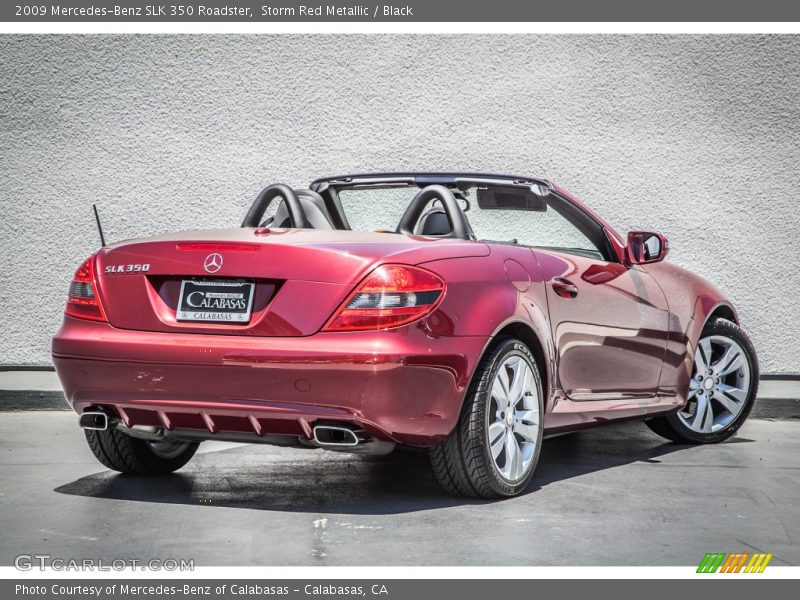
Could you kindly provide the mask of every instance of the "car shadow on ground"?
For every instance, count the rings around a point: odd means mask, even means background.
[[[174,475],[161,477],[141,477],[122,475],[109,471],[89,475],[54,489],[58,493],[88,497],[132,501],[279,511],[359,515],[398,514],[468,504],[485,504],[491,502],[450,496],[440,489],[428,468],[426,452],[410,449],[398,450],[386,457],[360,457],[347,454],[314,450],[281,451],[277,458],[270,455],[270,447],[249,445],[197,455],[186,467]],[[545,440],[536,475],[524,494],[530,494],[543,487],[587,474],[636,462],[658,463],[661,457],[676,452],[692,452],[694,447],[666,442],[652,433],[642,423],[622,423]],[[738,442],[751,441],[743,438],[733,438]]]

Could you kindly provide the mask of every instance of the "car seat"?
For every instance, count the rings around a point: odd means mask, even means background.
[[[295,190],[295,194],[312,229],[330,230],[334,228],[330,215],[323,199],[319,194],[310,190]],[[290,216],[285,201],[281,201],[273,217],[265,219],[260,225],[261,227],[290,228],[291,224]]]
[[[433,208],[422,215],[414,229],[415,234],[425,236],[444,236],[452,233],[452,227],[445,211],[440,208]],[[466,219],[471,239],[475,239],[474,233],[468,219]]]

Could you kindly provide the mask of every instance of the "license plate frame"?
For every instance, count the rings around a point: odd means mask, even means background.
[[[252,308],[255,292],[255,283],[248,281],[238,281],[207,279],[185,279],[181,281],[175,320],[186,323],[203,323],[244,325],[249,324],[252,317]]]

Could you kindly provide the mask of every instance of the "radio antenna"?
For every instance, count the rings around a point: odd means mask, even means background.
[[[97,227],[100,238],[102,248],[106,246],[106,244],[100,219],[98,211],[96,204],[93,204],[93,209],[95,217]]]

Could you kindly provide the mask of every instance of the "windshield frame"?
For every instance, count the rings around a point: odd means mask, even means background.
[[[327,204],[338,213],[335,219],[341,223],[343,229],[352,230],[338,195],[339,191],[349,189],[367,190],[371,189],[413,187],[421,189],[430,185],[442,185],[449,188],[467,189],[474,186],[485,185],[523,187],[528,188],[548,199],[548,204],[568,220],[596,245],[607,262],[623,262],[619,250],[612,240],[616,236],[619,242],[619,234],[590,208],[546,179],[534,177],[485,173],[455,172],[390,172],[386,173],[363,173],[320,178],[313,181],[308,187],[325,197]]]

